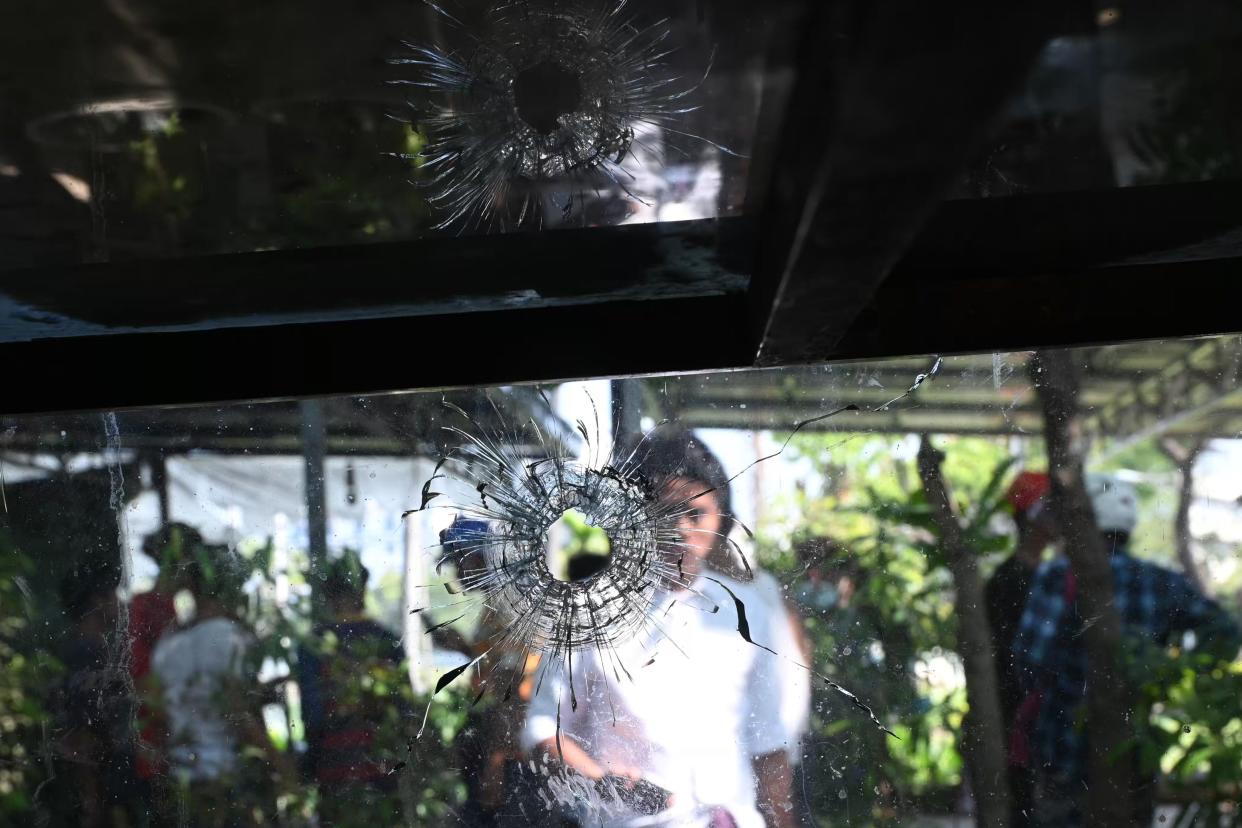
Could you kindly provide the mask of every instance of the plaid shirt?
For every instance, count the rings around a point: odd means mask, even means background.
[[[1012,648],[1024,690],[1044,693],[1033,731],[1035,760],[1068,783],[1085,782],[1086,734],[1081,718],[1086,691],[1087,661],[1074,583],[1066,584],[1070,566],[1063,557],[1042,565],[1036,574]],[[1180,642],[1180,635],[1193,630],[1200,642],[1222,635],[1236,643],[1239,634],[1231,618],[1216,604],[1202,595],[1181,574],[1134,558],[1122,549],[1111,554],[1114,600],[1127,642],[1164,646]]]

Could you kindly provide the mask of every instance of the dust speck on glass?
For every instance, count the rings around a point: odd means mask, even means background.
[[[1094,825],[1100,809],[1124,806],[1131,824],[1221,825],[1235,818],[1242,753],[1242,663],[1238,659],[1242,580],[1242,400],[1237,389],[1242,339],[1221,337],[1049,352],[1002,353],[365,397],[2,418],[0,437],[0,822],[55,825],[936,825]],[[1095,712],[1102,694],[1119,706],[1112,720]]]

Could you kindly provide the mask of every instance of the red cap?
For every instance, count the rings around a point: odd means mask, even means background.
[[[1050,488],[1050,478],[1046,473],[1025,471],[1017,475],[1007,491],[1005,497],[1015,511],[1024,513],[1028,511],[1046,496]]]

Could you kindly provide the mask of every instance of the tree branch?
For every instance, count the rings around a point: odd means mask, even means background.
[[[1193,555],[1189,518],[1190,509],[1193,502],[1193,468],[1205,445],[1204,439],[1196,439],[1186,445],[1170,437],[1165,437],[1159,443],[1162,452],[1178,466],[1180,476],[1177,511],[1175,516],[1174,531],[1177,558],[1185,575],[1200,592],[1207,594],[1206,585]]]
[[[959,619],[957,648],[963,659],[972,727],[963,728],[963,751],[971,771],[980,824],[984,828],[1006,828],[1010,815],[1005,725],[1001,709],[989,626],[985,609],[984,586],[977,567],[978,553],[966,544],[940,469],[944,455],[932,446],[929,435],[923,434],[918,454],[918,468],[923,487],[955,584],[955,610]]]
[[[1064,535],[1066,555],[1077,583],[1076,596],[1079,617],[1086,620],[1082,634],[1087,655],[1088,785],[1084,824],[1106,828],[1120,828],[1131,825],[1130,761],[1127,746],[1133,700],[1119,668],[1121,623],[1113,602],[1113,587],[1109,550],[1105,547],[1083,479],[1084,431],[1078,404],[1079,388],[1075,366],[1068,351],[1038,351],[1030,362],[1031,376],[1043,409],[1051,482],[1051,501]]]

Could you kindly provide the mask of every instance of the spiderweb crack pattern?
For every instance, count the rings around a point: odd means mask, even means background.
[[[655,609],[669,593],[705,612],[718,613],[722,607],[696,587],[697,578],[683,568],[689,549],[677,527],[696,507],[691,503],[718,489],[690,486],[687,494],[668,498],[666,482],[643,473],[642,450],[653,428],[621,455],[601,451],[599,415],[593,400],[594,431],[579,419],[575,428],[585,442],[587,462],[579,462],[563,444],[547,436],[534,419],[520,425],[507,420],[491,397],[486,397],[501,425],[490,429],[453,402],[442,402],[463,424],[444,426],[460,443],[439,461],[422,489],[420,506],[405,515],[434,508],[452,509],[478,527],[443,544],[434,570],[439,577],[447,565],[457,572],[458,587],[446,580],[442,585],[452,599],[446,604],[414,608],[412,613],[445,609],[462,610],[453,618],[426,630],[426,634],[477,612],[481,630],[491,630],[479,655],[439,677],[433,696],[473,667],[481,672],[476,704],[492,685],[502,689],[507,702],[531,653],[542,656],[535,693],[551,671],[563,671],[569,680],[570,707],[578,708],[572,665],[575,653],[594,651],[618,683],[633,677],[618,655],[618,646],[640,635],[672,642]],[[548,565],[548,529],[569,509],[577,510],[589,524],[605,531],[612,544],[607,566],[583,580],[566,582],[555,578]],[[704,574],[704,579],[722,587],[732,600],[741,639],[799,667],[830,688],[878,728],[894,736],[859,697],[818,670],[751,638],[745,603],[720,580]],[[782,454],[799,430],[859,408],[849,405],[794,423],[779,449],[755,460],[725,481],[725,486],[758,465]],[[940,371],[939,358],[902,393],[872,410],[884,410],[910,396]],[[717,534],[739,559],[745,580],[753,574],[743,549],[725,535]],[[543,456],[531,461],[521,447],[528,444],[523,433],[533,434]],[[437,501],[453,485],[472,496]],[[513,651],[522,654],[516,660],[502,656]]]
[[[645,26],[626,13],[627,0],[496,0],[469,23],[440,5],[423,0],[465,44],[462,48],[407,41],[407,54],[389,62],[415,69],[417,77],[392,81],[414,87],[420,94],[412,99],[413,118],[427,139],[420,152],[400,156],[417,162],[425,174],[432,205],[441,212],[438,228],[508,228],[542,220],[541,193],[547,194],[565,221],[575,212],[585,222],[583,207],[589,196],[608,188],[645,205],[626,160],[661,157],[663,147],[647,145],[656,134],[680,137],[732,154],[726,148],[679,128],[684,117],[699,107],[688,103],[704,80],[685,82],[669,65],[671,31],[667,18]],[[687,154],[672,143],[667,148]]]

